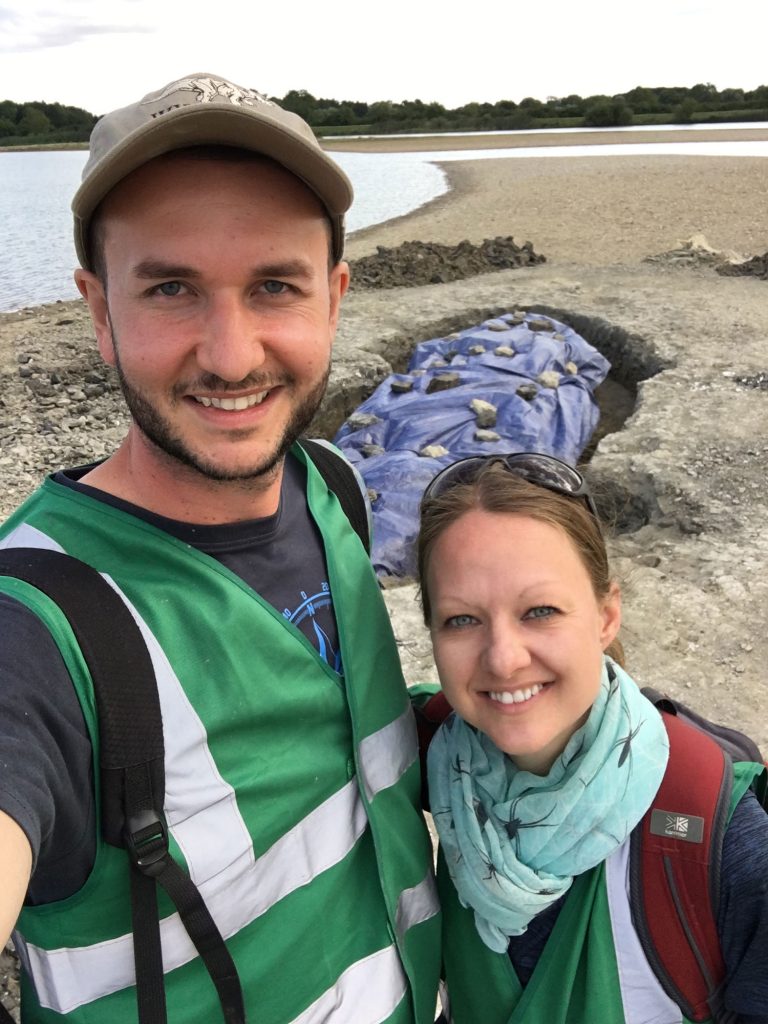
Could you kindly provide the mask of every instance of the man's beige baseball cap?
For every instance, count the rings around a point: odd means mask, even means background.
[[[92,269],[87,249],[89,222],[100,202],[127,175],[154,158],[180,148],[201,145],[226,145],[257,152],[273,159],[304,182],[319,198],[331,219],[334,259],[341,259],[344,243],[344,215],[353,200],[352,184],[338,165],[322,150],[310,126],[296,114],[289,112],[259,93],[212,74],[200,73],[187,76],[145,96],[141,101],[104,115],[95,125],[90,138],[90,154],[82,174],[82,182],[72,201],[76,253],[83,268]]]

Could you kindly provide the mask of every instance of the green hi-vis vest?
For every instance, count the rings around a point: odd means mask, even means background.
[[[645,956],[631,918],[628,875],[630,842],[628,838],[610,858],[590,871],[576,877],[530,979],[523,989],[507,953],[494,953],[482,942],[475,927],[473,912],[462,907],[441,855],[438,867],[438,884],[443,913],[443,959],[449,1006],[447,1016],[451,1024],[691,1024],[678,1007],[663,990]],[[735,778],[730,813],[751,783],[758,766],[734,765]]]
[[[370,562],[337,501],[311,463],[295,451],[307,468],[307,502],[323,538],[345,672],[342,682],[299,631],[223,565],[142,520],[48,479],[5,526],[0,545],[60,548],[97,568],[122,596],[140,626],[157,674],[165,737],[166,811],[173,857],[186,866],[226,941],[241,978],[248,1021],[257,1024],[424,1024],[433,1022],[440,960],[440,921],[431,864],[431,848],[419,805],[419,770],[415,725],[388,618]],[[24,967],[22,1005],[24,1022],[72,1021],[84,1024],[119,1024],[136,1020],[128,861],[125,852],[99,841],[94,868],[81,890],[65,901],[23,909],[14,938]],[[171,903],[160,893],[160,916],[169,1024],[213,1024],[222,1017],[216,992]],[[97,719],[91,680],[65,618],[46,596],[23,582],[0,577],[0,590],[21,600],[48,625],[72,677],[93,744],[95,780],[99,787]]]

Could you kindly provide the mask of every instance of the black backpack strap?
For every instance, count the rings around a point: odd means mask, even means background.
[[[367,504],[359,484],[357,475],[345,458],[325,445],[313,440],[302,438],[300,444],[320,472],[329,488],[335,493],[350,523],[362,542],[366,552],[370,553],[370,535]]]
[[[156,890],[156,883],[161,884],[172,900],[217,989],[226,1024],[245,1024],[244,1004],[236,969],[221,935],[193,881],[171,858],[163,809],[165,792],[163,727],[156,679],[148,649],[126,604],[95,569],[69,555],[43,549],[11,548],[0,551],[0,574],[22,579],[51,598],[66,615],[93,680],[99,720],[103,839],[128,851],[131,865],[131,897],[139,1024],[166,1024],[166,1009]]]
[[[722,984],[725,974],[716,920],[720,886],[720,866],[733,782],[730,759],[714,738],[678,716],[661,709],[669,738],[670,752],[666,773],[652,805],[630,837],[630,898],[633,923],[647,959],[661,985],[689,1021],[722,1020]]]

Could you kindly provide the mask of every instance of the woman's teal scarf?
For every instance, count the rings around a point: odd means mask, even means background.
[[[429,745],[428,770],[431,808],[448,868],[462,904],[474,910],[479,934],[486,945],[499,953],[506,950],[510,936],[522,934],[532,919],[567,892],[574,878],[611,856],[643,817],[662,781],[668,758],[668,739],[661,717],[624,670],[606,657],[599,694],[584,725],[576,731],[545,777],[521,770],[482,733],[452,714]]]

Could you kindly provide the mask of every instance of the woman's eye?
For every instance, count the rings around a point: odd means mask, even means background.
[[[473,616],[466,614],[463,614],[450,617],[446,620],[445,625],[449,628],[461,628],[469,626],[473,624],[477,621]]]
[[[170,282],[165,282],[157,286],[156,291],[161,294],[167,297],[173,297],[179,295],[183,287],[179,281],[168,281]]]
[[[536,619],[549,617],[557,613],[557,609],[552,606],[537,606],[528,610],[523,617],[525,619]]]

